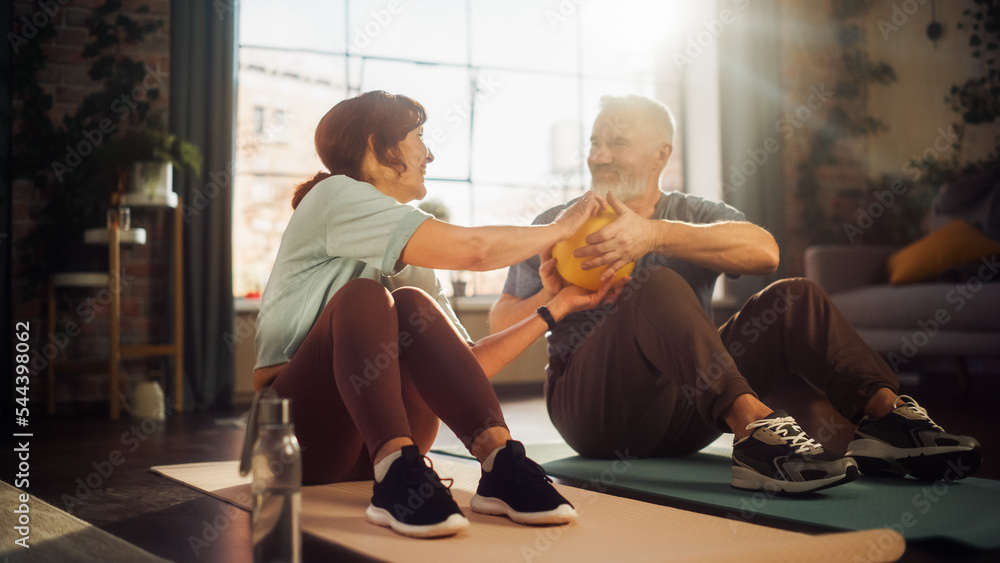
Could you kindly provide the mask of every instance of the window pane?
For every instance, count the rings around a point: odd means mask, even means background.
[[[437,201],[447,209],[448,217],[448,222],[460,225],[471,226],[472,208],[472,186],[467,182],[453,182],[429,180],[425,183],[428,192],[424,200],[426,202]]]
[[[344,96],[343,73],[343,57],[301,52],[241,47],[237,108],[237,132],[233,211],[234,265],[234,293],[238,295],[261,291],[269,274],[280,239],[292,211],[290,203],[294,186],[324,169],[315,153],[313,142],[315,128],[320,118]]]
[[[512,72],[490,71],[487,76],[492,89],[481,91],[474,124],[473,180],[478,183],[483,182],[538,186],[547,179],[562,172],[578,158],[581,136],[577,81],[567,77]]]
[[[576,7],[566,1],[567,6],[557,6],[555,2],[539,2],[535,0],[507,0],[503,2],[471,2],[472,48],[472,65],[505,68],[518,68],[569,73],[577,73],[578,63],[578,19],[575,14]]]
[[[343,53],[346,48],[344,18],[344,0],[285,0],[281,2],[270,0],[240,0],[239,44],[245,45],[267,46],[285,48],[299,48]]]
[[[585,38],[581,45],[584,76],[599,77],[630,81],[663,70],[656,66],[655,55],[666,51],[676,43],[671,42],[685,27],[689,11],[681,0],[600,0],[580,4],[580,14]]]
[[[661,99],[679,115],[681,108],[681,73],[670,54],[690,34],[683,25],[694,13],[679,0],[595,0],[566,2],[441,0],[413,3],[397,0],[290,0],[282,3],[242,0],[241,5],[240,58],[234,220],[235,288],[237,295],[263,288],[289,214],[293,186],[323,169],[311,145],[316,124],[329,108],[344,98],[379,89],[412,97],[428,110],[423,138],[436,158],[428,168],[428,200],[437,200],[448,208],[450,222],[463,225],[528,224],[541,212],[578,195],[591,184],[585,160],[601,95],[638,93]],[[506,271],[462,274],[473,293],[497,293],[502,286]],[[683,147],[679,135],[661,185],[666,189],[682,188]],[[442,273],[448,282],[460,274]]]
[[[276,255],[281,236],[291,215],[291,197],[294,185],[306,179],[306,175],[296,178],[282,176],[260,175],[238,171],[235,178],[233,226],[234,256],[234,294],[238,296],[261,292],[265,285]]]
[[[466,64],[468,60],[466,34],[466,0],[435,0],[431,2],[409,2],[402,0],[356,0],[350,2],[350,54],[395,58],[432,62]]]
[[[314,131],[319,120],[332,106],[343,98],[343,57],[300,52],[277,51],[265,49],[241,48],[240,53],[240,69],[238,89],[237,126],[237,165],[241,171],[271,174],[277,173],[299,175],[306,173],[312,174],[319,170],[313,144]]]

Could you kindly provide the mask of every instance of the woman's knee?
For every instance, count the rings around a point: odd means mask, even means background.
[[[352,315],[357,313],[358,311],[376,313],[381,310],[385,311],[392,310],[395,306],[393,297],[385,287],[373,280],[361,278],[356,278],[345,283],[336,293],[327,306],[339,311],[346,311]]]
[[[420,288],[407,286],[394,290],[391,294],[397,308],[401,324],[410,324],[416,326],[422,326],[444,315],[438,304],[430,295]]]
[[[424,306],[437,307],[436,301],[425,291],[417,287],[410,286],[406,286],[397,289],[392,292],[393,297],[400,307],[414,308]]]
[[[378,282],[368,279],[356,278],[344,284],[327,304],[323,315],[320,320],[325,316],[335,331],[339,328],[352,330],[360,324],[368,325],[372,323],[362,323],[361,320],[372,320],[375,325],[386,326],[391,323],[395,323],[396,316],[394,299],[387,289]]]
[[[352,301],[358,301],[366,303],[392,302],[392,297],[388,290],[380,283],[374,280],[363,278],[355,278],[344,284],[337,292],[337,297],[348,298]]]

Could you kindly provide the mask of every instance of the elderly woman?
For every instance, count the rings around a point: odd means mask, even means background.
[[[541,253],[574,232],[603,206],[603,201],[591,193],[549,225],[464,227],[443,223],[407,203],[425,197],[424,174],[433,157],[420,136],[427,115],[421,105],[407,97],[375,91],[339,103],[322,118],[315,133],[315,147],[327,170],[297,187],[292,201],[293,211],[262,299],[257,325],[255,388],[270,386],[281,396],[293,399],[296,433],[303,447],[303,479],[309,483],[324,483],[375,478],[372,502],[365,513],[369,521],[408,536],[429,537],[455,534],[469,524],[425,457],[443,420],[482,464],[482,479],[470,506],[475,512],[502,515],[528,525],[571,522],[577,515],[536,463],[525,457],[523,444],[512,440],[489,378],[546,331],[553,316],[594,307],[612,291],[609,284],[596,293],[567,287],[536,313],[505,331],[473,343],[452,310],[430,268],[480,271],[505,267]]]

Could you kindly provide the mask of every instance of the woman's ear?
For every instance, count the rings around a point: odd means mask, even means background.
[[[366,150],[361,163],[361,174],[370,182],[374,180],[377,175],[375,173],[380,167],[375,155],[374,142],[374,135],[370,135],[368,138]]]

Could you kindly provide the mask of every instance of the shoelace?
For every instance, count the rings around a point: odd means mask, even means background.
[[[519,456],[513,460],[512,468],[515,473],[515,478],[518,483],[524,483],[534,481],[542,480],[547,483],[554,482],[546,474],[544,470],[540,465],[524,456]]]
[[[905,395],[900,395],[899,399],[903,404],[895,408],[901,408],[905,407],[909,409],[922,419],[928,422],[941,432],[945,430],[930,418],[925,408],[921,407],[912,397]]]
[[[766,427],[785,439],[786,443],[790,442],[790,446],[794,448],[793,452],[797,454],[811,453],[811,451],[818,450],[822,451],[822,446],[817,442],[806,434],[797,424],[793,418],[789,416],[759,420],[751,423],[746,426],[747,431],[757,428]]]
[[[413,466],[406,474],[408,484],[417,485],[428,482],[432,485],[441,484],[441,486],[447,490],[450,496],[450,489],[454,482],[454,478],[440,478],[434,470],[432,460],[425,456],[421,456],[423,462],[422,467]]]

